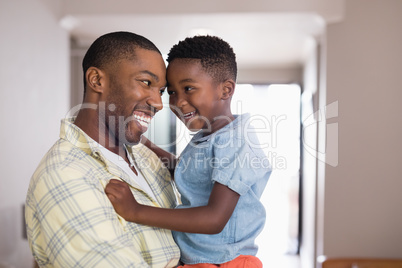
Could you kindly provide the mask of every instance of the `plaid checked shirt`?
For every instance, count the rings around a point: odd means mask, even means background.
[[[143,204],[159,207],[175,208],[177,200],[168,170],[164,168],[155,154],[141,144],[131,147],[130,151],[137,165],[149,184],[156,197],[156,201],[139,188],[138,184],[118,167],[106,159],[101,153],[95,141],[73,124],[73,119],[63,119],[61,125],[60,138],[44,157],[32,177],[27,194],[26,203],[26,220],[29,245],[36,261],[42,267],[174,267],[178,263],[180,252],[172,237],[170,230],[161,229],[128,222],[116,214],[104,191],[105,186],[112,177],[128,182],[137,201]]]

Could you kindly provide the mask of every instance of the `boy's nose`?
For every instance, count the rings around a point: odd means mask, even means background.
[[[178,97],[176,103],[172,105],[178,106],[176,107],[181,108],[187,104],[187,103],[186,99],[182,97]]]

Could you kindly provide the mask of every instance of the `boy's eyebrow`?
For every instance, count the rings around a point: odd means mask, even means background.
[[[186,78],[181,80],[180,79],[179,83],[191,82],[195,82],[196,81],[190,78]]]
[[[186,78],[181,80],[177,83],[181,84],[191,82],[196,82],[196,80],[190,78]],[[165,85],[170,86],[170,84],[167,80],[167,84]]]
[[[178,82],[179,84],[191,82],[196,82],[196,81],[190,78],[187,78],[183,79]],[[170,86],[170,84],[167,80],[167,84],[165,85]]]

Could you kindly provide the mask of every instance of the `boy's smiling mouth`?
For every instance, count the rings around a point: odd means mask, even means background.
[[[196,112],[197,111],[193,111],[188,113],[183,114],[183,118],[186,120],[188,120],[195,116]]]

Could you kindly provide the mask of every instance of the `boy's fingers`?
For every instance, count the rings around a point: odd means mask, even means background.
[[[107,192],[107,197],[108,197],[110,201],[114,201],[115,200],[115,196],[111,194],[108,194]]]
[[[111,184],[107,184],[109,185],[106,185],[105,189],[105,193],[108,194],[112,194],[118,192],[118,186]]]
[[[113,178],[109,180],[109,183],[113,184],[117,184],[121,183],[121,181],[116,179],[113,179]]]
[[[127,183],[116,179],[110,179],[109,183],[107,184],[114,187],[117,189],[126,188],[130,189],[129,188],[129,187]]]
[[[108,195],[112,193],[110,192],[114,192],[113,191],[112,187],[106,186],[105,189],[105,193]]]

